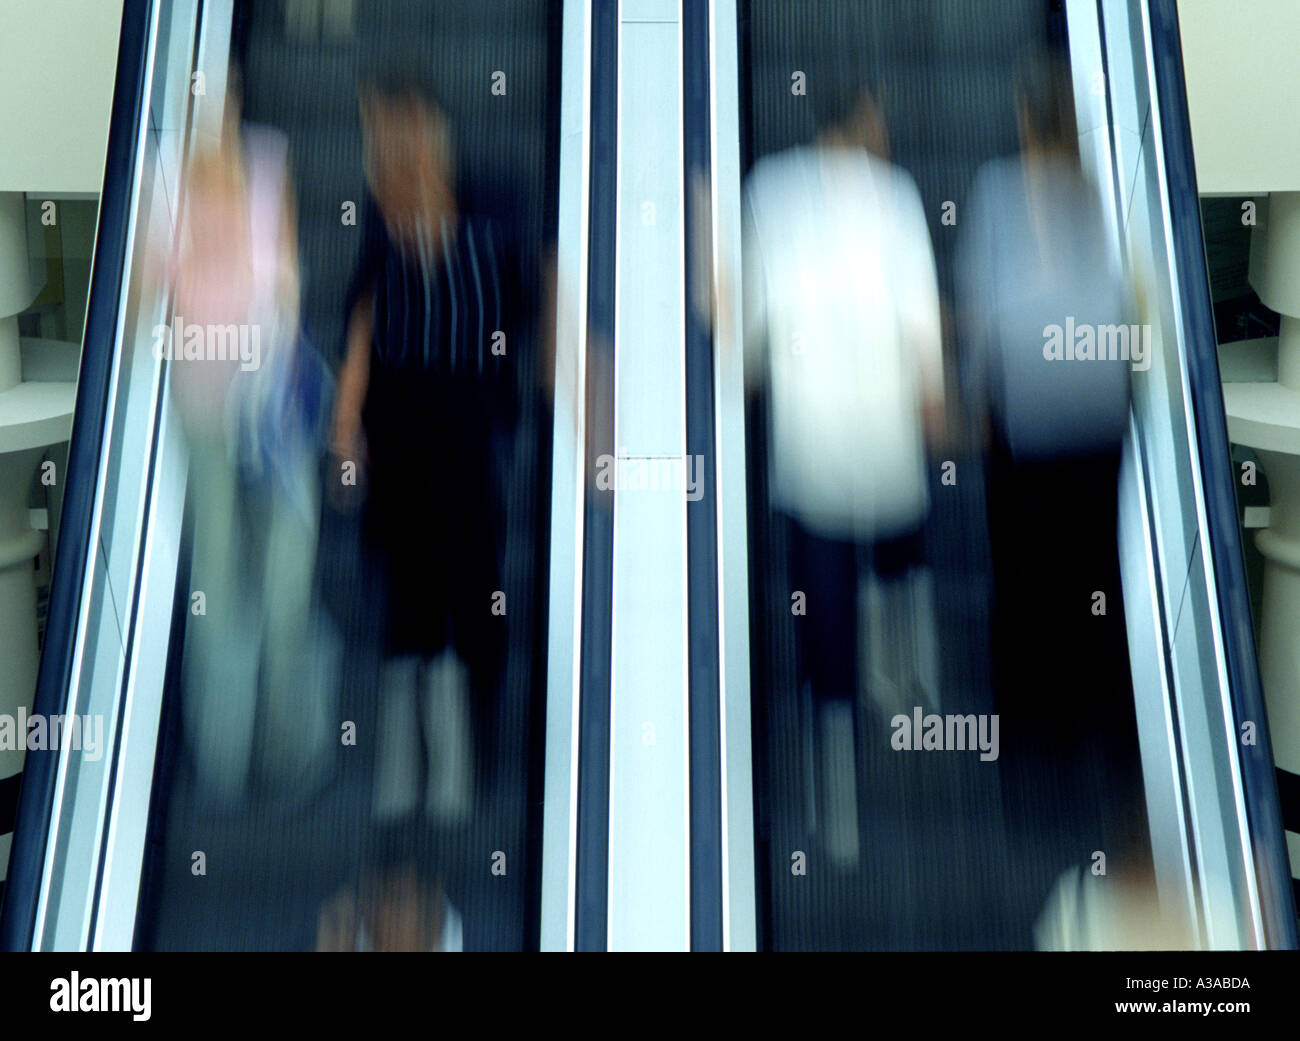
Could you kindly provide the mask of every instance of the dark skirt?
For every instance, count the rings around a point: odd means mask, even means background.
[[[389,655],[412,654],[431,658],[450,646],[467,665],[480,696],[494,689],[505,648],[506,615],[493,607],[504,587],[501,563],[505,525],[503,487],[505,436],[490,389],[470,380],[376,369],[371,376],[364,413],[369,459],[369,484],[365,522],[366,535],[384,572],[386,650]]]
[[[858,688],[859,581],[869,573],[886,582],[901,579],[925,562],[924,532],[920,529],[874,542],[827,538],[805,528],[794,516],[786,517],[790,536],[789,575],[792,589],[805,593],[804,616],[795,618],[797,673],[800,686],[807,685],[816,704],[837,699],[856,704]]]
[[[1007,783],[1024,785],[1035,801],[1026,805],[1040,823],[1050,818],[1074,821],[1085,810],[1100,813],[1110,841],[1130,854],[1145,841],[1141,763],[1125,621],[1117,531],[1120,451],[1040,461],[1016,461],[1002,439],[997,439],[990,462],[988,502],[994,585],[992,638],[994,685]],[[1055,796],[1044,786],[1044,778],[1059,775],[1065,787]],[[1094,613],[1097,592],[1105,593],[1105,614]]]

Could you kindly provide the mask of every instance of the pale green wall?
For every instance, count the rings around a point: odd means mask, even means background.
[[[49,192],[100,192],[122,9],[121,0],[1,0],[0,5],[0,191]]]
[[[1179,0],[1178,9],[1199,192],[1203,194],[1222,192],[1241,195],[1300,190],[1300,63],[1297,59],[1297,43],[1300,39],[1300,3],[1295,0]]]

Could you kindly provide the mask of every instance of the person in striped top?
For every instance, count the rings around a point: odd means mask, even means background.
[[[380,817],[400,816],[414,807],[419,769],[414,737],[422,734],[426,758],[426,809],[436,818],[461,818],[469,808],[472,772],[467,727],[473,722],[480,763],[489,766],[491,732],[505,647],[505,617],[501,604],[505,474],[516,416],[515,332],[527,315],[518,253],[500,219],[461,209],[456,190],[451,124],[418,73],[376,73],[361,89],[361,108],[369,198],[363,219],[364,243],[348,297],[348,348],[340,379],[334,435],[335,457],[363,473],[367,491],[365,527],[385,573],[387,601],[376,811]]]

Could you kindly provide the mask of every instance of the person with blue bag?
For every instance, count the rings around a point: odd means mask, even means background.
[[[339,644],[313,594],[319,518],[318,467],[330,394],[327,372],[300,331],[300,274],[287,138],[275,129],[241,123],[237,69],[233,69],[216,143],[199,148],[185,170],[180,223],[169,274],[176,291],[169,358],[171,397],[188,448],[188,492],[191,529],[190,598],[182,661],[183,723],[195,776],[205,796],[228,803],[241,798],[254,778],[273,783],[282,790],[304,790],[323,776],[335,726],[331,715]]]

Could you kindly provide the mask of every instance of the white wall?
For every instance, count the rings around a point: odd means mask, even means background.
[[[0,191],[49,192],[100,192],[102,183],[104,158],[113,90],[122,5],[121,0],[3,0],[0,4]]]
[[[1295,47],[1300,39],[1300,4],[1293,0],[1179,0],[1178,8],[1198,185],[1200,193],[1261,194],[1274,191],[1300,190],[1300,65]]]

